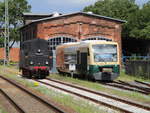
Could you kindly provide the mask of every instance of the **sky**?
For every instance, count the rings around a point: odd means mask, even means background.
[[[34,13],[44,13],[44,12],[46,13],[53,12],[68,13],[80,11],[86,6],[92,4],[98,0],[42,0],[42,3],[41,0],[28,0],[29,4],[31,4],[32,8],[31,12],[32,11]]]
[[[75,12],[82,11],[82,9],[86,6],[93,4],[97,1],[99,0],[27,0],[28,2],[32,7],[31,12],[34,13],[46,13],[59,12],[64,14],[65,13],[70,13]],[[136,0],[136,2],[138,5],[142,5],[142,4],[147,2],[148,1],[150,0]],[[0,1],[4,1],[5,0],[0,0]]]
[[[28,2],[31,6],[32,7],[31,12],[34,13],[50,13],[48,14],[55,12],[63,13],[63,14],[76,12],[81,11],[82,11],[82,9],[86,6],[93,4],[97,1],[99,0],[27,0]],[[147,2],[148,1],[150,0],[136,0],[136,2],[138,5],[142,5],[142,4]],[[0,0],[0,1],[4,1],[5,0]],[[19,44],[14,44],[17,45]]]
[[[32,7],[31,12],[34,13],[46,13],[59,12],[64,14],[65,13],[70,13],[75,12],[82,11],[82,10],[84,7],[95,3],[98,0],[27,0],[28,2]],[[148,1],[149,0],[136,0],[136,2],[139,6],[140,5]]]

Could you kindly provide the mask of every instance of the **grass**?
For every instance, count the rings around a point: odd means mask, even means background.
[[[116,79],[120,80],[129,81],[140,80],[138,81],[150,82],[150,79],[145,79],[141,77],[137,76],[139,77],[137,77],[125,74],[125,72],[123,71],[121,71],[120,76]]]
[[[107,110],[103,109],[103,107],[100,107],[100,108],[97,106],[92,105],[89,103],[88,102],[88,101],[77,100],[77,99],[72,97],[72,96],[61,94],[59,93],[44,87],[39,87],[41,88],[36,88],[36,90],[40,91],[42,94],[44,91],[44,94],[48,95],[52,97],[53,97],[54,100],[60,103],[61,103],[66,106],[69,106],[77,111],[77,113],[107,113]]]
[[[109,94],[116,95],[121,97],[126,98],[133,100],[138,101],[145,103],[150,103],[150,95],[146,96],[136,92],[129,92],[121,91],[109,88],[107,88],[103,86],[98,83],[94,82],[95,83],[83,80],[75,79],[70,77],[64,76],[60,76],[56,74],[52,74],[54,75],[51,75],[48,77],[60,80],[67,82],[68,82],[79,85],[89,88],[99,91],[105,92]]]
[[[45,94],[54,100],[66,106],[68,106],[75,110],[78,113],[107,113],[107,110],[109,110],[103,107],[100,107],[89,103],[88,101],[78,100],[75,98],[74,98],[71,96],[60,93],[57,92],[49,89],[43,86],[38,86],[33,83],[26,80],[24,80],[20,78],[17,76],[15,75],[18,74],[18,70],[16,68],[12,67],[6,67],[0,66],[0,74],[6,76],[19,82],[23,84],[28,87],[35,89],[44,94]],[[111,112],[117,113],[118,111],[117,112],[113,111]]]
[[[150,103],[150,94],[149,96],[145,96],[139,93],[135,92],[126,92],[113,89],[104,87],[98,83],[94,82],[90,82],[85,80],[75,79],[70,77],[64,76],[60,76],[57,74],[53,74],[48,77],[53,78],[60,80],[68,82],[79,85],[89,88],[96,90],[105,92],[109,94],[116,95],[121,97],[126,98],[133,100],[138,101],[145,103]],[[121,74],[118,79],[122,80],[131,81],[136,79],[137,80],[142,80],[143,82],[143,79],[141,79],[131,76],[127,75],[122,72],[121,73]],[[10,72],[14,74],[18,74],[18,71],[16,67],[7,67],[6,69]],[[32,87],[27,83],[25,83],[29,85],[26,85]]]
[[[70,82],[70,83],[80,85],[89,88],[99,91],[105,92],[109,94],[115,95],[126,99],[132,100],[143,103],[150,104],[150,95],[146,96],[139,93],[133,92],[129,92],[117,90],[115,89],[107,88],[103,86],[98,83],[94,82],[91,82],[84,80],[77,79],[65,76],[61,76],[57,74],[52,74],[48,77],[56,79],[63,81]],[[91,105],[88,104],[83,102],[87,106],[87,108],[91,108],[90,109],[84,109],[83,105],[81,110],[81,106],[77,106],[76,104],[81,103],[80,101],[74,101],[74,99],[72,97],[60,94],[53,93],[50,91],[49,93],[49,90],[42,87],[43,88],[36,87],[32,84],[34,83],[30,83],[26,82],[28,83],[24,83],[25,85],[33,88],[43,93],[52,97],[56,100],[64,104],[64,105],[68,105],[72,107],[77,111],[81,113],[84,112],[88,113],[93,112],[90,110],[94,109],[93,113],[94,112],[97,112],[98,108],[96,110],[95,106],[90,107],[92,108],[88,107],[91,106]],[[123,72],[121,72],[121,74],[118,79],[121,80],[131,81],[136,80],[145,81],[144,79],[138,78],[131,76],[127,75]],[[8,72],[14,75],[18,73],[18,70],[14,67],[7,67]],[[23,80],[19,82],[25,82]],[[1,66],[0,69],[2,68]],[[86,112],[89,111],[91,112]],[[85,111],[86,110],[88,111]]]
[[[3,107],[0,106],[0,113],[8,113],[4,111]]]

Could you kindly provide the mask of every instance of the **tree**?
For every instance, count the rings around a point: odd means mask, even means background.
[[[3,18],[2,15],[3,11],[2,13],[2,8],[1,8],[2,6],[2,2],[0,0],[0,29],[2,29],[2,22]],[[2,30],[0,30],[0,47],[2,47],[4,42],[4,38],[2,32]]]
[[[135,33],[136,31],[136,30],[138,20],[136,20],[137,18],[138,17],[134,15],[139,15],[139,10],[140,10],[138,5],[135,2],[135,0],[100,0],[98,1],[93,5],[88,6],[83,9],[83,11],[92,11],[93,13],[102,15],[120,19],[125,20],[128,22],[123,25],[123,30],[122,37],[130,37],[132,36],[133,28],[135,28]]]
[[[19,33],[18,29],[23,23],[22,13],[25,12],[30,12],[31,7],[28,3],[27,0],[8,0],[9,12],[9,18],[10,34],[10,41],[14,41],[13,42],[10,48],[12,47],[16,40],[17,42],[19,39]],[[0,2],[0,26],[3,27],[4,27],[4,18],[5,6],[4,2]]]
[[[3,35],[0,34],[0,48],[4,46],[4,39]]]
[[[133,13],[139,9],[139,7],[135,4],[135,0],[100,0],[93,5],[88,6],[84,8],[84,11],[92,11],[94,13],[101,15],[109,16],[111,17],[123,19],[127,19],[129,14],[132,13]]]
[[[137,15],[134,15],[135,19],[136,17],[136,22],[135,24],[135,20],[131,20],[130,24],[131,22],[134,23],[134,27],[135,25],[134,29],[130,32],[130,37],[144,38],[147,39],[149,38],[150,40],[150,1],[145,4],[143,6],[139,11]]]

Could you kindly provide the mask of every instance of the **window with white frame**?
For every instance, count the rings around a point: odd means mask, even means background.
[[[58,45],[65,43],[71,42],[75,42],[78,41],[74,38],[65,36],[60,36],[58,37],[50,38],[48,41],[50,51],[51,50],[55,50]]]

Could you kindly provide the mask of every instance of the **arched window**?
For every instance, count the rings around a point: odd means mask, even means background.
[[[91,37],[83,39],[82,38],[83,41],[88,40],[102,40],[111,41],[113,40],[105,37],[97,36],[93,36],[95,37]]]
[[[51,50],[55,50],[58,45],[65,43],[71,42],[75,42],[78,41],[74,38],[65,36],[58,36],[60,37],[56,37],[48,39],[49,49]]]

